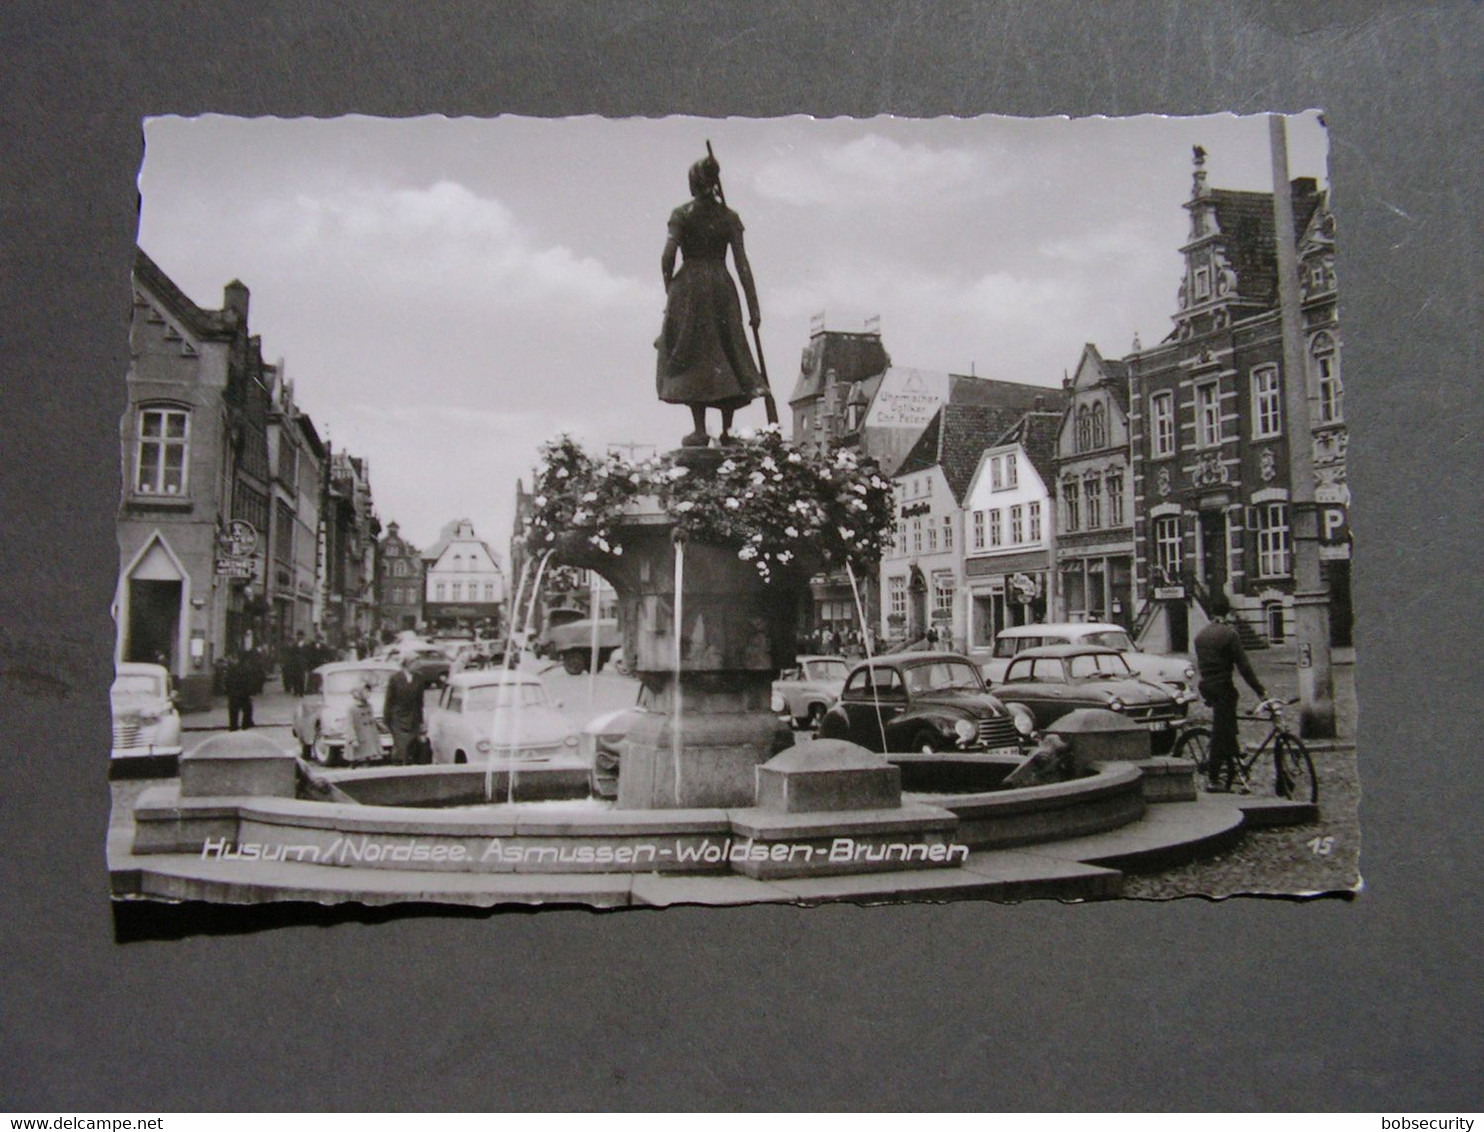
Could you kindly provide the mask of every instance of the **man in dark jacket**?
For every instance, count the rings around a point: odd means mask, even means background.
[[[383,718],[392,735],[393,743],[393,762],[400,764],[411,762],[413,743],[421,733],[423,725],[423,683],[412,671],[412,654],[402,655],[400,670],[387,681],[383,709]]]
[[[258,670],[250,655],[239,649],[230,653],[224,675],[224,682],[228,705],[229,730],[250,729],[254,726],[252,697],[258,691]]]
[[[1259,698],[1266,699],[1266,692],[1245,654],[1239,634],[1230,620],[1230,604],[1224,595],[1217,594],[1210,601],[1211,622],[1197,633],[1194,642],[1201,698],[1213,711],[1212,741],[1207,771],[1210,785],[1215,789],[1229,786],[1228,780],[1239,754],[1237,719],[1238,694],[1233,673],[1238,672]]]

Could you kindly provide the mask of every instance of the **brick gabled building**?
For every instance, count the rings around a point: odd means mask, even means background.
[[[1333,224],[1324,194],[1310,177],[1291,182],[1295,229],[1283,237],[1299,243],[1306,373],[1284,375],[1278,302],[1276,238],[1271,194],[1214,189],[1207,185],[1204,151],[1197,147],[1191,196],[1184,206],[1191,217],[1173,331],[1161,344],[1128,355],[1130,447],[1134,481],[1135,592],[1142,608],[1135,626],[1153,648],[1183,651],[1204,615],[1205,603],[1218,591],[1228,594],[1250,644],[1280,643],[1291,633],[1293,576],[1287,448],[1290,425],[1284,407],[1283,382],[1304,381],[1309,391],[1317,473],[1336,494],[1345,492],[1343,404],[1333,262]],[[1335,558],[1327,568],[1336,640],[1349,642],[1349,559]]]

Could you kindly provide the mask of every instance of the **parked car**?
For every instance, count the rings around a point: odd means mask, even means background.
[[[390,734],[382,717],[386,683],[399,668],[397,663],[379,660],[329,663],[315,669],[306,677],[305,694],[297,703],[292,729],[304,757],[326,765],[338,765],[356,758],[347,758],[347,735],[354,691],[359,687],[368,687],[367,700],[376,718],[379,741],[376,759],[389,758],[392,746]]]
[[[434,763],[455,764],[488,762],[508,759],[541,760],[565,754],[577,755],[578,733],[560,712],[561,702],[552,699],[538,676],[532,673],[500,668],[459,672],[449,678],[434,707],[428,712],[427,727]]]
[[[996,635],[991,657],[982,667],[982,673],[987,683],[994,685],[1004,680],[1010,661],[1023,650],[1045,646],[1083,644],[1110,648],[1120,652],[1131,669],[1139,675],[1154,682],[1193,692],[1196,685],[1195,669],[1187,658],[1176,656],[1164,656],[1139,650],[1123,627],[1114,623],[1087,622],[1083,623],[1054,623],[1008,627]]]
[[[589,768],[589,780],[592,793],[599,798],[616,798],[618,789],[618,779],[622,758],[622,746],[632,728],[649,710],[650,694],[647,687],[641,683],[634,706],[603,713],[588,721],[582,729],[579,742],[580,755]],[[778,753],[793,745],[794,739],[791,728],[780,720],[774,733],[773,753]]]
[[[568,674],[576,675],[588,671],[592,660],[594,621],[579,610],[564,608],[548,612],[546,629],[538,638],[535,646],[537,654],[559,660]],[[621,647],[618,623],[615,618],[600,618],[597,622],[598,670],[601,671],[615,651]]]
[[[113,726],[111,758],[116,759],[136,759],[156,756],[177,757],[181,754],[181,724],[169,672],[164,666],[151,663],[124,662],[117,665],[115,678],[110,691]]]
[[[798,727],[816,728],[827,710],[839,698],[851,664],[844,657],[805,655],[797,657],[795,666],[783,670],[772,686],[772,710],[787,717]]]
[[[1088,645],[1060,645],[1023,649],[1008,666],[1005,681],[994,685],[991,692],[1005,703],[1022,705],[1033,713],[1037,729],[1043,729],[1077,708],[1098,708],[1118,712],[1150,729],[1154,753],[1163,753],[1172,747],[1179,724],[1183,721],[1196,694],[1141,678],[1117,650]]]
[[[1019,754],[1034,729],[1032,714],[1026,708],[1004,704],[987,691],[977,667],[968,657],[948,652],[911,652],[879,657],[859,664],[849,674],[838,702],[823,715],[818,737],[846,739],[877,752],[969,751]]]

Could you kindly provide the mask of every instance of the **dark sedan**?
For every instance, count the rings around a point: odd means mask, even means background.
[[[922,652],[894,654],[858,664],[847,678],[839,701],[824,714],[818,737],[846,739],[879,753],[972,751],[977,752],[1018,753],[1033,729],[1032,715],[1026,709],[1005,704],[987,691],[977,667],[969,658],[953,653]]]
[[[1097,708],[1117,712],[1149,728],[1155,752],[1167,751],[1172,744],[1179,724],[1185,719],[1191,694],[1140,678],[1117,650],[1090,645],[1058,645],[1021,650],[1007,668],[1004,681],[993,686],[992,693],[1007,703],[1022,705],[1033,713],[1037,729],[1043,729],[1077,708]]]

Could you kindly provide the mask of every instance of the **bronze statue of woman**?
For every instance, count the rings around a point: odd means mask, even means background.
[[[730,444],[733,413],[764,392],[764,383],[748,345],[737,292],[724,260],[729,247],[747,300],[750,326],[755,330],[761,323],[755,286],[743,242],[743,226],[738,214],[725,206],[720,195],[720,170],[715,158],[708,156],[693,164],[688,172],[692,199],[672,211],[661,265],[667,296],[664,320],[657,346],[657,390],[660,401],[689,405],[695,430],[681,442],[687,447],[709,446],[705,417],[707,407],[721,411],[720,444]],[[678,273],[675,268],[677,250],[684,256]]]

